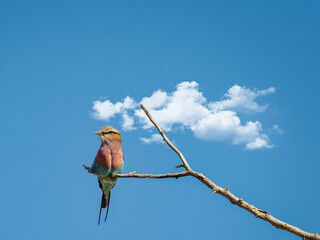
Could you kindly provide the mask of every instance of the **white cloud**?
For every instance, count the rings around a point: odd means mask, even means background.
[[[222,141],[232,139],[236,133],[237,126],[240,126],[240,119],[237,117],[235,112],[229,111],[219,111],[221,112],[212,113],[208,114],[208,116],[202,119],[192,126],[191,125],[191,130],[194,132],[195,136],[201,139],[208,140]]]
[[[207,101],[197,89],[198,84],[195,82],[183,82],[177,85],[177,90],[171,94],[162,97],[158,97],[159,91],[153,93],[150,98],[145,98],[142,100],[142,104],[147,102],[148,104],[150,99],[154,99],[154,103],[145,106],[153,117],[162,128],[167,131],[170,131],[174,124],[180,124],[184,126],[190,126],[194,124],[201,119],[209,114],[210,110],[206,108],[203,104]],[[153,127],[149,120],[145,117],[145,113],[140,109],[135,110],[135,114],[142,122],[144,128],[148,128]]]
[[[271,87],[263,90],[251,90],[247,88],[236,85],[230,88],[220,101],[208,102],[198,88],[198,83],[194,82],[182,82],[178,84],[176,90],[171,93],[160,90],[155,91],[150,97],[145,97],[140,101],[147,109],[163,130],[168,131],[181,128],[190,129],[198,139],[212,141],[224,141],[238,145],[244,145],[246,149],[252,149],[269,148],[273,147],[267,135],[263,131],[262,124],[258,121],[249,121],[242,124],[237,112],[248,113],[254,113],[266,111],[267,105],[260,105],[256,102],[256,98],[270,94],[275,92],[275,88]],[[153,127],[151,123],[143,111],[139,108],[134,100],[128,96],[122,102],[118,102],[114,104],[107,100],[103,102],[99,101],[95,101],[93,106],[95,119],[108,120],[117,114],[122,115],[122,128],[125,130],[132,130],[140,127],[147,129]],[[144,143],[163,142],[162,137],[158,134],[154,134],[149,138],[140,138]]]
[[[204,140],[227,141],[237,145],[240,144],[245,144],[248,149],[263,148],[270,148],[268,137],[262,133],[262,126],[259,121],[253,122],[250,121],[245,124],[247,125],[241,125],[241,121],[234,111],[221,111],[219,112],[215,112],[209,115],[208,117],[201,120],[191,128],[195,135],[197,137]],[[265,140],[258,145],[254,143],[259,139]]]
[[[113,117],[117,114],[121,113],[124,111],[128,109],[134,109],[137,105],[133,99],[128,96],[123,100],[125,101],[121,102],[118,102],[114,104],[108,100],[103,101],[103,102],[99,100],[93,102],[93,111],[94,109],[93,117],[100,120],[108,120]]]
[[[270,145],[267,140],[259,137],[257,138],[256,138],[254,142],[251,142],[246,144],[246,148],[250,150],[264,148],[272,148],[273,146],[274,145]]]
[[[166,92],[159,90],[155,92],[150,96],[152,97],[144,97],[141,102],[141,104],[142,104],[149,109],[154,109],[159,108],[166,104],[166,103],[168,100],[168,95]]]
[[[134,119],[130,116],[128,114],[126,110],[122,115],[123,120],[122,124],[122,128],[126,131],[128,131],[136,129],[136,127],[134,127]]]
[[[241,112],[254,113],[258,112],[262,112],[266,109],[267,105],[259,105],[256,101],[255,103],[255,98],[269,94],[274,93],[276,88],[272,87],[267,89],[258,91],[256,90],[252,90],[236,85],[230,88],[223,98],[227,98],[225,100],[213,102],[209,103],[209,107],[214,111],[229,110],[235,110]]]
[[[140,138],[141,141],[146,144],[155,143],[164,143],[162,136],[159,134],[154,134],[149,138]]]

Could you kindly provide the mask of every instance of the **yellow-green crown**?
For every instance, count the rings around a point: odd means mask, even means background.
[[[121,136],[121,135],[120,131],[116,129],[111,126],[105,126],[103,127],[98,131],[94,133],[100,135],[105,134],[117,134]]]

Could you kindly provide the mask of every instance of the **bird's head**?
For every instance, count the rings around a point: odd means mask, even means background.
[[[121,142],[121,132],[116,129],[110,126],[104,126],[98,131],[94,132],[94,134],[96,134],[100,136],[101,142],[113,141],[118,140]]]

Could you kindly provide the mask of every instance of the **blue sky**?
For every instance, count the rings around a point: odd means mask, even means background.
[[[161,90],[167,97],[160,110],[167,109],[179,84],[196,82],[192,89],[200,93],[206,101],[197,104],[208,110],[206,115],[189,123],[168,121],[171,115],[161,115],[163,124],[170,124],[166,134],[181,150],[194,170],[201,172],[222,187],[229,186],[230,191],[259,208],[268,210],[272,215],[310,232],[320,232],[319,149],[318,145],[320,116],[319,110],[320,1],[93,1],[13,1],[1,1],[0,14],[0,49],[1,113],[0,224],[0,239],[64,239],[68,238],[87,239],[117,238],[122,239],[204,238],[233,239],[294,239],[292,234],[274,228],[215,194],[192,178],[155,180],[133,179],[119,179],[112,193],[108,222],[97,227],[97,221],[101,194],[96,179],[82,168],[82,164],[91,165],[99,146],[99,139],[92,133],[105,125],[112,125],[122,131],[125,162],[124,172],[153,173],[175,172],[174,167],[180,163],[178,157],[164,144],[153,143],[145,144],[140,138],[150,138],[155,132],[152,128],[148,128],[132,109],[126,113],[134,119],[134,130],[123,129],[123,109],[112,117],[97,119],[94,103],[108,101],[112,104],[121,103],[128,96],[137,103]],[[259,111],[241,111],[246,104],[234,101],[232,106],[224,107],[221,111],[231,111],[240,119],[242,126],[249,122],[259,122],[261,127],[243,141],[234,141],[240,136],[237,124],[227,139],[215,138],[212,128],[199,134],[199,121],[212,114],[209,103],[218,103],[232,98],[226,94],[234,85],[253,93],[274,87],[268,94],[254,98],[251,102],[261,107]],[[267,136],[265,147],[249,149],[245,146],[260,136]],[[276,124],[283,133],[274,130]]]

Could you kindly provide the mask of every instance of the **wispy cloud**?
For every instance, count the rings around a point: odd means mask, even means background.
[[[284,131],[281,129],[280,129],[279,125],[275,125],[277,124],[273,125],[273,130],[278,133],[280,134],[284,134]]]
[[[147,144],[154,143],[164,143],[163,139],[160,134],[151,134],[153,135],[149,138],[145,138],[145,137],[139,139],[142,141],[142,142]]]
[[[176,90],[170,93],[160,90],[155,91],[151,96],[145,97],[140,101],[149,111],[154,118],[165,131],[169,131],[181,127],[191,130],[197,138],[210,141],[225,141],[237,145],[241,144],[247,149],[273,148],[269,138],[263,131],[262,124],[258,121],[248,121],[242,124],[237,112],[245,114],[252,114],[266,111],[267,105],[259,105],[256,101],[257,98],[276,92],[274,87],[261,90],[254,90],[236,85],[232,86],[222,98],[221,100],[209,102],[207,100],[199,90],[198,83],[194,82],[182,82],[177,85]],[[93,104],[93,117],[97,119],[109,121],[113,117],[118,114],[122,116],[122,128],[127,131],[139,128],[148,129],[152,127],[144,112],[139,108],[137,103],[128,96],[121,102],[113,103],[109,100],[101,101],[95,101]],[[153,134],[150,138],[140,138],[145,143],[162,142],[162,137],[158,134]],[[274,125],[276,131],[277,125]]]

